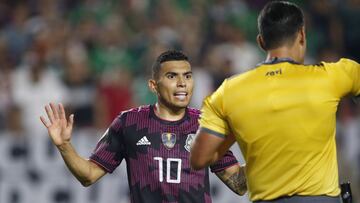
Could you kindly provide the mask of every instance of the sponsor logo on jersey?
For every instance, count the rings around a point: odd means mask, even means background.
[[[144,145],[151,145],[151,142],[146,138],[148,137],[144,136],[136,143],[137,146]]]
[[[164,145],[167,149],[172,149],[174,146],[176,142],[176,134],[172,133],[162,133],[161,137],[162,139],[162,141]]]
[[[267,72],[265,76],[270,76],[281,75],[282,73],[282,69],[280,69],[276,70]]]
[[[192,142],[193,142],[195,138],[195,134],[188,134],[187,139],[186,139],[184,148],[185,148],[189,153],[191,148]]]

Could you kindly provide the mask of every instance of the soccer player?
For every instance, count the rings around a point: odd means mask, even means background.
[[[69,120],[66,119],[64,109],[61,103],[57,106],[51,103],[45,107],[49,122],[43,117],[39,117],[45,126],[52,140],[59,150],[66,164],[75,177],[85,186],[91,185],[107,173],[112,173],[124,158],[127,164],[128,179],[130,190],[131,202],[139,203],[143,202],[150,203],[173,202],[192,203],[211,202],[209,191],[209,178],[208,169],[197,171],[191,169],[189,160],[190,148],[198,127],[199,110],[187,107],[192,96],[193,82],[191,67],[186,55],[178,51],[167,51],[160,55],[153,66],[153,77],[149,82],[149,86],[153,92],[157,94],[158,100],[155,105],[142,106],[122,112],[113,122],[99,141],[89,160],[80,157],[71,145],[70,140],[74,120],[74,116],[70,115]],[[240,166],[229,150],[222,159],[210,166],[211,170],[229,187],[237,194],[242,195],[247,191],[244,171],[244,167]]]
[[[266,61],[248,72],[226,79],[220,87],[204,101],[200,123],[200,129],[191,151],[191,164],[194,169],[201,169],[211,164],[220,157],[229,146],[229,141],[234,140],[228,134],[234,135],[246,161],[246,175],[250,199],[255,202],[299,203],[305,202],[338,203],[340,194],[336,153],[335,132],[336,115],[337,107],[341,98],[348,94],[360,96],[360,66],[357,62],[347,59],[342,59],[335,63],[322,62],[315,65],[303,65],[306,47],[306,39],[304,17],[301,9],[296,4],[280,1],[271,1],[262,10],[258,19],[258,26],[259,30],[258,43],[267,53]]]

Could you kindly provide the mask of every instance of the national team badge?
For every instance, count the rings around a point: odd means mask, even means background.
[[[188,134],[187,139],[186,139],[184,148],[185,148],[189,153],[191,148],[192,142],[193,142],[195,138],[195,134]]]
[[[161,137],[162,139],[162,141],[165,147],[170,150],[171,149],[173,148],[176,142],[176,134],[172,133],[162,133]]]

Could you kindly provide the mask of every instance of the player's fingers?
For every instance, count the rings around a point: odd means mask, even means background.
[[[74,114],[72,114],[69,116],[68,127],[71,127],[72,128],[74,121]]]
[[[50,105],[46,105],[45,108],[47,115],[51,123],[53,123],[55,120],[53,113],[50,107],[48,106]]]
[[[54,103],[51,102],[50,105],[52,112],[53,110],[53,115],[55,119],[58,119],[59,118],[59,114],[57,109]]]
[[[59,118],[61,119],[65,119],[66,121],[66,117],[64,108],[62,104],[60,102],[58,106],[59,110]]]
[[[40,116],[40,119],[46,128],[49,128],[50,126],[50,125],[43,116]]]

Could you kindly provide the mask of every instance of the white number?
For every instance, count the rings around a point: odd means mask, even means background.
[[[162,182],[163,182],[163,174],[162,176],[163,168],[163,158],[161,157],[154,157],[154,160],[158,160],[159,162],[159,181]]]
[[[180,183],[181,181],[181,166],[182,160],[177,158],[169,158],[167,159],[166,160],[166,182],[171,183]],[[154,161],[155,160],[159,161],[159,181],[162,182],[163,182],[163,158],[161,157],[154,157]],[[170,174],[171,168],[171,162],[176,162],[177,164],[177,172],[176,179],[171,179],[171,172]]]
[[[170,183],[180,183],[181,167],[181,161],[182,161],[181,159],[173,158],[168,158],[167,161],[167,182]],[[177,174],[176,179],[171,179],[170,174],[171,168],[170,170],[171,162],[177,162]]]

